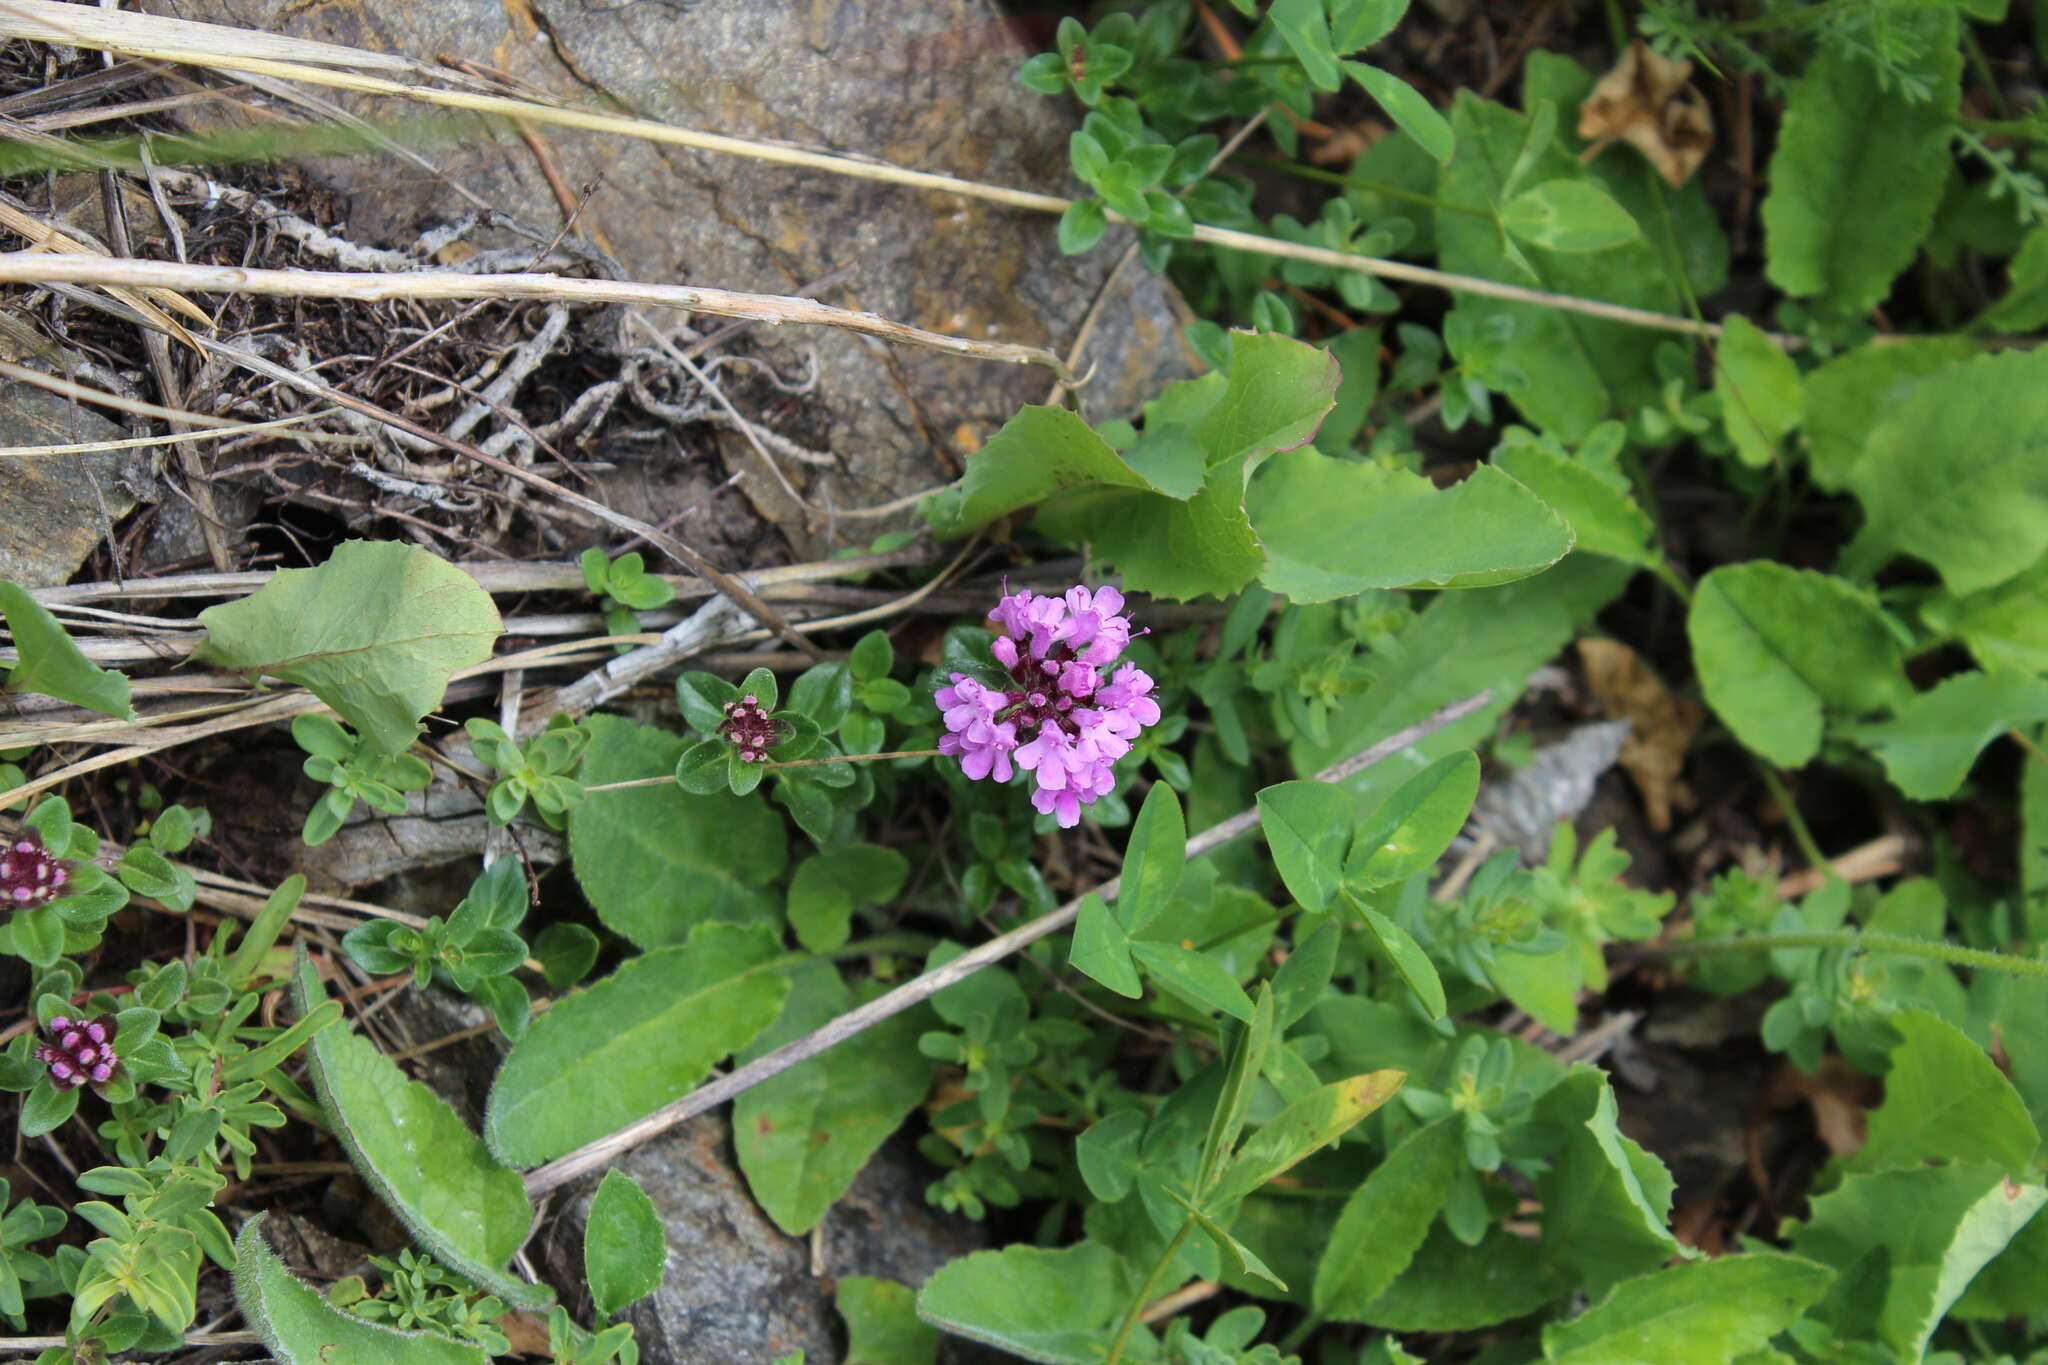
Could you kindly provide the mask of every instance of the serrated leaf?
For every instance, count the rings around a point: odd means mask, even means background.
[[[1528,244],[1553,251],[1571,253],[1599,251],[1633,242],[1642,235],[1633,217],[1600,186],[1582,178],[1550,180],[1514,195],[1501,209],[1501,222],[1507,231]]]
[[[1544,1210],[1541,1246],[1554,1263],[1569,1272],[1588,1293],[1598,1295],[1617,1282],[1653,1269],[1681,1250],[1667,1227],[1674,1184],[1660,1161],[1618,1131],[1616,1101],[1604,1072],[1578,1065],[1538,1100],[1536,1117],[1565,1131],[1565,1143],[1537,1183]]]
[[[1333,1142],[1392,1097],[1406,1079],[1405,1072],[1383,1069],[1324,1085],[1288,1105],[1247,1140],[1204,1201],[1206,1207],[1221,1208],[1251,1193],[1325,1145]]]
[[[1663,1269],[1620,1284],[1602,1301],[1568,1322],[1545,1325],[1543,1332],[1544,1357],[1552,1365],[1633,1365],[1654,1360],[1660,1365],[1722,1365],[1767,1344],[1772,1337],[1793,1323],[1826,1292],[1834,1273],[1825,1266],[1779,1253],[1759,1252]]]
[[[790,988],[788,976],[774,968],[782,957],[776,933],[764,926],[701,925],[684,945],[653,949],[540,1016],[511,1050],[494,1079],[485,1118],[485,1137],[492,1150],[514,1165],[538,1165],[641,1119],[698,1084],[716,1062],[746,1045],[773,1023]]]
[[[1408,1266],[1427,1237],[1464,1157],[1457,1120],[1447,1118],[1417,1130],[1406,1137],[1347,1199],[1323,1249],[1314,1284],[1313,1301],[1316,1312],[1337,1321],[1364,1322],[1371,1307]]]
[[[1130,1291],[1118,1256],[1106,1246],[1092,1241],[1057,1250],[1019,1244],[954,1259],[932,1276],[917,1295],[917,1315],[941,1329],[1046,1365],[1101,1365]],[[1127,1343],[1126,1357],[1140,1362],[1159,1359],[1157,1339],[1140,1325]]]
[[[1871,749],[1883,763],[1888,777],[1902,792],[1916,800],[1936,800],[1955,794],[1986,744],[2016,725],[2048,718],[2048,681],[2019,674],[1974,671],[1956,675],[1906,702],[1891,721],[1852,727],[1846,735]]]
[[[1851,718],[1887,707],[1906,693],[1901,648],[1865,595],[1840,579],[1766,560],[1714,569],[1699,583],[1688,619],[1688,633],[1706,701],[1746,746],[1782,767],[1801,767],[1818,752],[1826,710]]]
[[[240,674],[273,676],[305,687],[385,754],[401,754],[418,735],[420,719],[439,706],[451,674],[486,661],[503,626],[489,594],[466,572],[418,547],[392,542],[346,541],[319,568],[278,570],[267,585],[244,599],[204,610],[198,618],[208,637],[194,652],[194,660]]]
[[[409,1079],[370,1042],[338,1026],[316,1032],[307,1047],[315,1090],[339,1140],[362,1179],[422,1246],[486,1290],[527,1308],[548,1303],[551,1293],[508,1275],[504,1268],[526,1238],[533,1211],[517,1173],[499,1164],[450,1107],[424,1085]],[[326,1001],[326,991],[302,946],[294,967],[294,999],[302,1018]]]
[[[1810,1218],[1792,1233],[1792,1251],[1836,1269],[1841,1279],[1814,1313],[1845,1335],[1881,1340],[1906,1359],[1919,1360],[1937,1324],[1980,1269],[2006,1247],[2048,1200],[2042,1187],[2014,1185],[1994,1166],[1958,1164],[1851,1174],[1833,1192],[1813,1198]]]
[[[1179,945],[1147,941],[1130,942],[1131,953],[1155,985],[1203,1013],[1218,1010],[1247,1022],[1253,1018],[1253,1003],[1229,972],[1207,955]]]
[[[1610,483],[1585,467],[1537,446],[1510,446],[1495,453],[1493,462],[1562,517],[1574,536],[1574,551],[1600,555],[1642,567],[1655,567],[1662,558],[1650,544],[1655,525],[1629,492]]]
[[[1127,841],[1116,905],[1117,917],[1128,934],[1139,934],[1164,910],[1181,882],[1186,860],[1186,827],[1178,796],[1166,782],[1156,782],[1147,794]]]
[[[733,1118],[735,1149],[754,1196],[782,1230],[795,1237],[810,1231],[862,1170],[871,1156],[927,1094],[934,1064],[919,1052],[916,1039],[930,1021],[923,1013],[905,1011],[741,1094]],[[852,1008],[856,1002],[830,963],[813,961],[789,973],[792,991],[779,1019],[740,1056],[745,1062],[799,1037]]]
[[[843,1365],[934,1365],[940,1335],[916,1316],[914,1290],[895,1281],[864,1276],[846,1276],[838,1279],[834,1303],[847,1327],[848,1345]]]
[[[2048,553],[2048,367],[2048,352],[2014,352],[1986,356],[1944,368],[1912,385],[1901,402],[1871,429],[1864,455],[1844,480],[1863,506],[1866,524],[1843,555],[1844,573],[1870,577],[1895,555],[1911,555],[1934,566],[1951,592],[1964,594],[1992,587],[2024,571]]]
[[[1927,97],[1916,99],[1882,81],[1877,62],[1848,44],[1823,44],[1791,92],[1768,171],[1769,188],[1762,205],[1767,273],[1772,283],[1793,296],[1815,298],[1830,311],[1858,315],[1882,301],[1896,276],[1911,262],[1932,220],[1951,170],[1948,146],[1959,97],[1960,58],[1955,11],[1949,6],[1933,6],[1892,15],[1890,21],[1921,46],[1931,84]]]
[[[425,1332],[407,1333],[376,1324],[329,1305],[318,1292],[297,1280],[265,1242],[261,1229],[267,1215],[258,1212],[245,1223],[235,1241],[235,1299],[246,1322],[283,1365],[334,1365],[342,1361],[378,1362],[382,1365],[484,1365],[489,1357],[481,1347]]]
[[[1113,992],[1130,999],[1142,996],[1142,984],[1133,961],[1128,937],[1114,915],[1098,895],[1091,891],[1083,899],[1077,915],[1070,954],[1070,965]]]
[[[584,1266],[594,1308],[601,1317],[608,1317],[658,1289],[662,1280],[667,1253],[663,1223],[653,1203],[632,1177],[616,1169],[606,1172],[588,1210],[584,1238]]]
[[[9,690],[35,692],[130,722],[137,718],[130,701],[130,682],[124,674],[92,665],[59,621],[26,590],[12,581],[0,580],[0,615],[4,615],[19,659],[5,674]]]
[[[2015,1175],[2028,1171],[2041,1138],[2017,1090],[1986,1052],[1954,1025],[1924,1010],[1905,1010],[1888,1015],[1887,1021],[1903,1040],[1891,1052],[1891,1069],[1885,1074],[1884,1103],[1869,1114],[1866,1144],[1843,1163],[1851,1171],[1872,1171],[1939,1161],[1987,1163]]]
[[[1356,836],[1344,869],[1346,883],[1369,890],[1403,881],[1434,866],[1466,823],[1478,791],[1479,765],[1476,755],[1467,750],[1439,760],[1407,780],[1358,824]]]
[[[760,799],[720,794],[698,795],[661,785],[593,793],[569,817],[570,850],[577,880],[604,924],[644,948],[680,943],[697,925],[717,921],[780,922],[779,905],[764,889],[780,875],[787,857],[787,831],[779,816]],[[583,722],[592,733],[582,761],[581,777],[589,786],[671,774],[686,745],[685,737],[600,713]]]
[[[1252,483],[1246,502],[1252,525],[1268,556],[1259,581],[1296,602],[1323,602],[1375,588],[1480,587],[1526,578],[1552,565],[1572,548],[1571,530],[1557,513],[1500,469],[1486,464],[1457,484],[1442,490],[1421,476],[1372,463],[1335,459],[1312,448],[1275,455]],[[1330,513],[1337,506],[1347,510],[1341,518]]]
[[[1741,315],[1730,315],[1724,322],[1724,332],[1715,350],[1714,391],[1720,399],[1723,425],[1741,461],[1752,468],[1767,468],[1778,460],[1781,442],[1801,423],[1804,407],[1802,382],[1797,367],[1783,349],[1763,331]]]

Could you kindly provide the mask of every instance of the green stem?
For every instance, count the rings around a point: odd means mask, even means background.
[[[1160,1282],[1194,1230],[1195,1222],[1191,1214],[1185,1220],[1150,1271],[1122,1319],[1105,1360],[1105,1365],[1119,1365],[1129,1339],[1144,1309],[1154,1298]]]
[[[1764,783],[1781,810],[1795,841],[1811,867],[1829,877],[1834,877],[1830,861],[1820,848],[1784,783],[1774,768],[1767,763],[1759,761],[1758,770]]]
[[[1656,946],[1656,953],[1682,956],[1726,952],[1814,948],[1853,948],[1927,958],[1956,966],[2048,979],[2048,961],[1962,946],[1943,941],[1856,930],[1837,930],[1757,934],[1731,938],[1686,939]]]
[[[1362,179],[1286,160],[1252,156],[1238,156],[1235,160],[1313,181],[1358,189],[1422,207],[1463,214],[1491,221],[1492,215],[1484,209],[1447,202],[1426,194],[1379,182]]]

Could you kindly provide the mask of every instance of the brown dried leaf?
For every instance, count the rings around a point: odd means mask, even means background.
[[[1810,1107],[1818,1135],[1836,1158],[1845,1158],[1860,1150],[1867,1140],[1867,1110],[1881,1101],[1882,1082],[1855,1069],[1839,1057],[1825,1057],[1818,1071],[1810,1077],[1789,1064],[1780,1069],[1765,1099],[1769,1108],[1784,1108],[1803,1099]]]
[[[1599,81],[1581,106],[1577,134],[1594,142],[1585,155],[1588,159],[1617,138],[1636,147],[1672,187],[1681,187],[1697,171],[1713,141],[1713,120],[1704,96],[1688,84],[1692,62],[1665,60],[1639,40],[1632,42],[1615,66]]]
[[[1354,124],[1339,126],[1333,136],[1310,152],[1310,161],[1319,166],[1347,166],[1383,138],[1389,130],[1385,124],[1370,120]]]
[[[1588,688],[1608,717],[1629,719],[1632,727],[1616,761],[1634,780],[1644,800],[1646,816],[1652,828],[1662,833],[1671,827],[1673,808],[1690,809],[1694,797],[1679,779],[1689,745],[1703,725],[1706,712],[1697,702],[1673,694],[1629,646],[1612,640],[1588,638],[1577,642]]]

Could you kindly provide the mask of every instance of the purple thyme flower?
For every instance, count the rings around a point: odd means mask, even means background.
[[[725,703],[723,709],[725,718],[718,731],[737,749],[742,760],[751,763],[764,762],[768,755],[767,751],[785,737],[782,723],[772,719],[770,713],[753,694],[747,694],[737,700]]]
[[[71,1089],[88,1084],[102,1084],[112,1078],[120,1064],[113,1045],[118,1023],[113,1015],[103,1015],[89,1021],[54,1015],[46,1026],[51,1042],[37,1046],[35,1058],[47,1065],[51,1079],[58,1089]]]
[[[1004,596],[987,619],[1001,632],[991,651],[1009,675],[1009,686],[997,690],[957,672],[934,696],[948,732],[939,742],[940,752],[959,757],[968,778],[1009,781],[1015,767],[1034,773],[1033,807],[1067,829],[1078,823],[1080,809],[1112,791],[1113,767],[1144,728],[1159,721],[1161,711],[1152,696],[1153,680],[1135,665],[1125,664],[1112,675],[1108,671],[1134,635],[1118,589],[1076,586],[1059,598],[1022,591]]]
[[[0,903],[10,910],[25,910],[46,904],[62,895],[70,877],[69,870],[45,849],[40,832],[32,827],[24,827],[10,842],[0,846]]]

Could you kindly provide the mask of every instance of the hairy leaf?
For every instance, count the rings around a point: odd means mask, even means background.
[[[247,1323],[283,1365],[333,1365],[341,1361],[377,1362],[381,1365],[484,1365],[489,1357],[481,1347],[425,1332],[404,1332],[376,1324],[330,1306],[319,1293],[295,1278],[265,1242],[261,1228],[267,1215],[259,1212],[245,1222],[235,1242],[235,1300]]]

